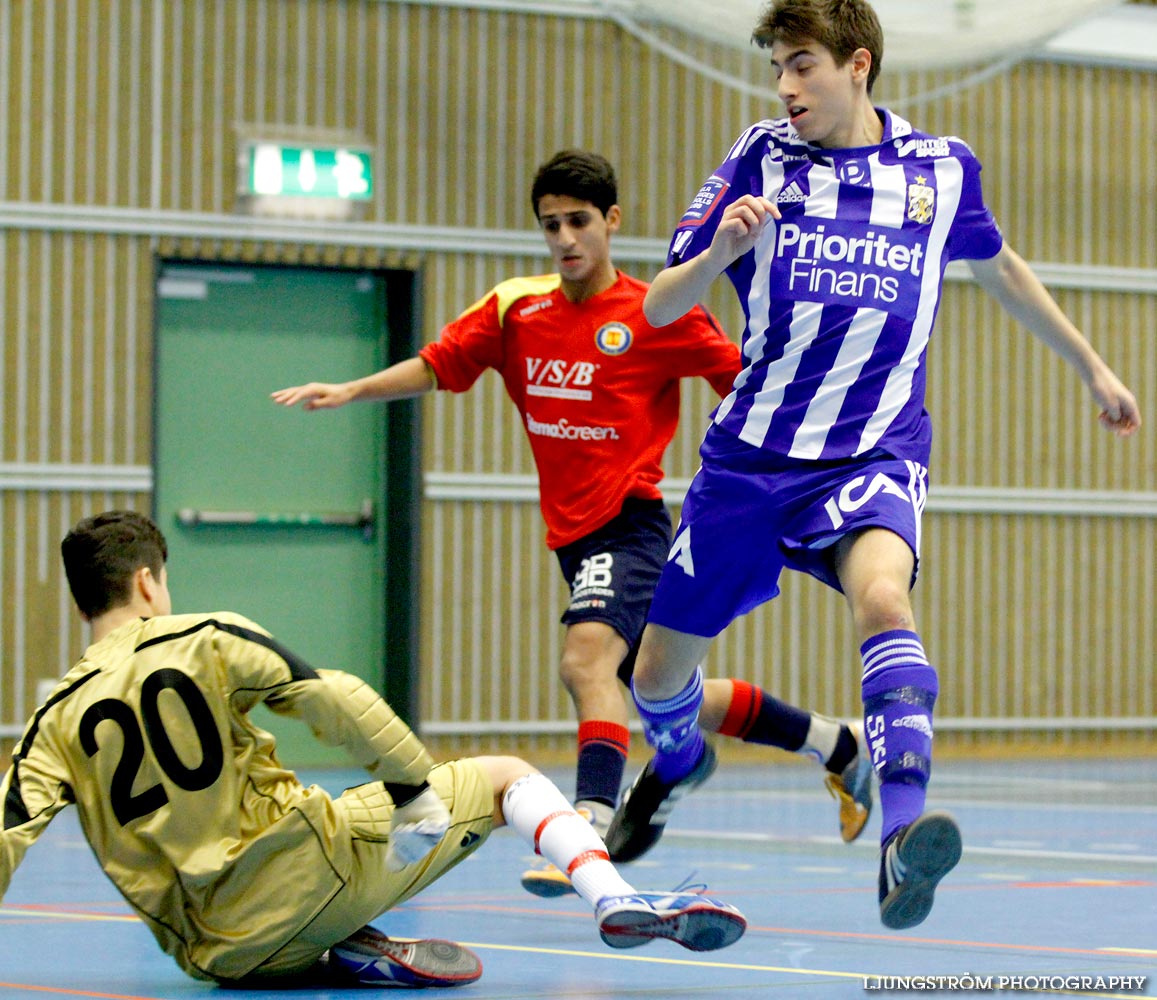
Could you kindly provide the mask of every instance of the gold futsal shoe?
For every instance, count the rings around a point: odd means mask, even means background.
[[[522,875],[520,881],[524,889],[530,893],[541,898],[556,898],[576,891],[567,875],[554,865],[549,863],[545,863],[540,866],[526,870]]]
[[[848,725],[857,743],[857,754],[839,775],[827,772],[824,779],[826,787],[838,803],[840,832],[844,842],[850,843],[858,838],[867,824],[873,804],[872,779],[873,770],[869,751],[866,743],[862,723],[853,723]]]

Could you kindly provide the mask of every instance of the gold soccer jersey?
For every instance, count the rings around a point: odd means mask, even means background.
[[[311,669],[282,647],[257,625],[234,613],[143,618],[120,627],[90,647],[29,723],[0,789],[4,812],[0,839],[0,900],[25,852],[59,810],[75,802],[86,835],[104,871],[153,932],[163,948],[191,975],[233,980],[252,971],[304,927],[339,893],[351,874],[351,840],[346,815],[321,788],[304,786],[276,760],[272,736],[252,723],[248,712],[261,701],[274,711],[304,721],[323,742],[345,748],[375,779],[417,785],[426,780],[433,762],[414,734],[363,681],[342,672]]]

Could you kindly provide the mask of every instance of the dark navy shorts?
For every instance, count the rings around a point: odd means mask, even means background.
[[[560,621],[566,625],[588,621],[598,621],[610,625],[628,644],[630,651],[618,673],[625,683],[629,681],[655,588],[666,561],[671,542],[671,519],[663,501],[627,497],[618,515],[606,524],[580,539],[555,551],[564,577],[571,589],[570,603]]]
[[[834,565],[833,547],[845,534],[873,527],[885,528],[904,539],[914,554],[913,584],[918,564],[921,520],[927,493],[927,470],[917,462],[900,460],[881,452],[841,461],[798,461],[770,455],[713,426],[700,449],[703,462],[688,491],[678,529],[653,600],[649,621],[686,633],[714,638],[733,620],[779,594],[778,579],[784,566],[808,574],[841,591]]]

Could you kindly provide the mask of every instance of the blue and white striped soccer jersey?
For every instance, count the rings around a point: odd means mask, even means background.
[[[709,247],[725,207],[744,194],[762,195],[778,205],[783,218],[769,222],[756,247],[727,268],[746,317],[742,345],[744,369],[713,418],[717,425],[759,449],[802,460],[850,458],[881,449],[895,457],[928,465],[931,430],[924,404],[924,357],[939,304],[943,273],[951,259],[991,259],[1002,247],[1002,235],[982,199],[979,163],[963,140],[917,133],[904,119],[882,109],[883,140],[876,146],[828,151],[805,143],[786,120],[762,121],[748,128],[699,192],[674,233],[667,263],[688,261]]]
[[[830,150],[806,144],[786,120],[762,121],[748,128],[697,194],[670,241],[669,266],[693,259],[709,247],[726,207],[743,195],[763,196],[779,206],[782,218],[769,220],[755,246],[726,269],[744,310],[743,369],[716,412],[700,453],[704,464],[692,483],[669,559],[654,598],[649,621],[686,632],[713,637],[731,620],[778,594],[778,577],[784,565],[808,573],[839,589],[830,557],[833,545],[847,532],[881,526],[904,538],[918,560],[932,427],[925,406],[925,355],[940,299],[944,271],[952,259],[988,259],[1000,252],[1004,240],[980,193],[980,165],[964,141],[918,133],[897,115],[880,109],[884,137],[878,146]]]

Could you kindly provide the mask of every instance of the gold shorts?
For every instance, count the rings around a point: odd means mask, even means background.
[[[351,834],[352,868],[345,885],[315,919],[252,974],[261,978],[299,972],[314,964],[334,942],[340,941],[395,906],[421,891],[471,854],[485,841],[493,828],[494,788],[488,776],[474,760],[464,759],[436,765],[428,779],[451,813],[451,827],[435,850],[418,863],[395,873],[385,866],[393,804],[379,781],[348,789],[333,801],[337,813],[344,814]]]

